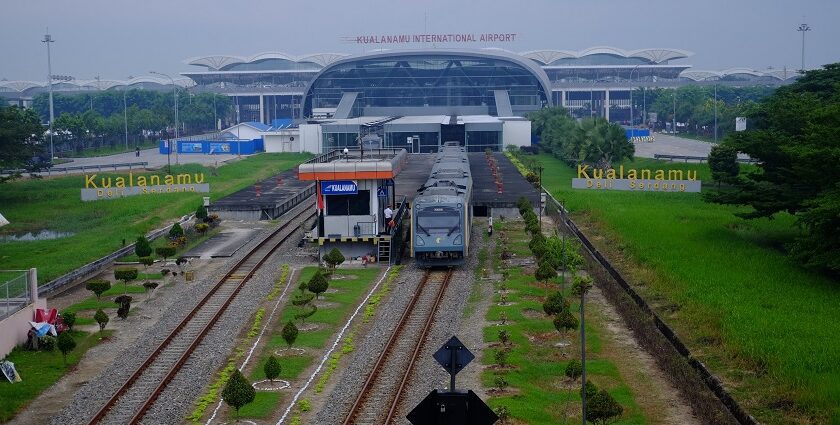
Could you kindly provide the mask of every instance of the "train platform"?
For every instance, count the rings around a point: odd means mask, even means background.
[[[429,178],[435,158],[435,154],[410,154],[408,162],[399,175],[394,178],[395,190],[398,200],[405,196],[407,201],[410,204],[418,194],[418,190]]]
[[[494,153],[493,157],[496,162],[502,184],[500,189],[489,165],[485,153],[469,153],[470,168],[473,182],[472,201],[474,216],[505,215],[518,214],[517,202],[520,197],[525,196],[535,207],[539,205],[540,199],[539,191],[520,174],[512,162],[503,153]]]
[[[201,244],[191,249],[182,256],[184,257],[206,259],[224,257],[231,257],[243,246],[255,236],[262,228],[236,228],[228,228],[213,236]]]
[[[275,219],[289,210],[311,195],[315,193],[315,184],[310,181],[302,181],[297,178],[297,169],[291,169],[271,177],[211,203],[208,211],[213,214],[217,214],[223,219],[249,220],[253,221]]]

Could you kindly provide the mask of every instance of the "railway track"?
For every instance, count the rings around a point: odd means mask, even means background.
[[[445,271],[426,271],[418,287],[418,291],[407,306],[396,327],[370,373],[343,424],[388,424],[392,422],[396,414],[402,395],[428,333],[435,314],[453,274],[452,268]]]
[[[314,215],[312,208],[302,202],[302,207],[293,210],[289,219],[242,258],[223,278],[218,281],[208,293],[148,357],[145,361],[96,413],[87,423],[92,424],[102,423],[135,424],[141,420],[182,366],[188,359],[243,287],[271,254],[297,230],[302,220],[306,220]]]

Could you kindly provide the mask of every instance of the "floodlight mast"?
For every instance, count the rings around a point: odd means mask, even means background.
[[[49,124],[50,146],[50,154],[51,162],[55,157],[53,139],[53,128],[54,114],[52,82],[53,80],[51,69],[51,57],[50,44],[54,42],[47,27],[47,33],[41,41],[46,44],[48,57],[48,81],[49,103]]]

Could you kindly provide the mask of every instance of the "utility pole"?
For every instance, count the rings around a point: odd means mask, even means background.
[[[676,135],[676,88],[674,89],[673,98],[673,107],[672,126],[672,134]]]
[[[50,145],[50,154],[51,162],[55,157],[54,151],[53,136],[54,107],[53,105],[52,76],[51,67],[51,57],[50,44],[54,42],[47,27],[47,33],[42,41],[47,46],[48,62],[49,110],[49,123]]]
[[[796,30],[802,33],[802,37],[801,60],[801,65],[800,72],[804,74],[805,68],[805,32],[812,30],[807,23],[802,23]]]
[[[124,119],[125,139],[125,143],[126,151],[128,151],[128,139],[127,118],[127,104],[126,97],[127,87],[124,87],[123,90],[124,112]]]
[[[717,112],[718,108],[717,91],[717,86],[715,83],[714,88],[714,141],[716,145],[718,142],[718,131]]]

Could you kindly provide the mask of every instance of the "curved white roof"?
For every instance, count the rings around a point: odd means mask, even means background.
[[[641,58],[657,64],[669,60],[686,58],[694,54],[688,51],[678,49],[666,48],[651,48],[632,50],[625,50],[608,46],[596,46],[579,51],[561,50],[541,50],[529,51],[520,53],[521,55],[546,65],[560,59],[571,58],[581,58],[590,55],[601,54],[605,54],[628,58]]]
[[[668,60],[686,58],[694,54],[684,50],[668,48],[650,48],[634,50],[625,50],[618,48],[606,46],[596,46],[579,51],[561,50],[539,50],[516,53],[502,48],[490,47],[480,49],[499,51],[512,55],[522,56],[536,61],[544,65],[565,58],[578,58],[596,54],[608,54],[628,58],[641,58],[656,63],[661,63]],[[185,64],[208,67],[213,70],[218,70],[232,65],[252,63],[268,59],[281,59],[293,62],[312,62],[324,67],[350,55],[338,53],[322,53],[297,56],[280,52],[264,52],[249,56],[219,55],[200,56],[184,60]],[[370,53],[395,49],[373,49]]]
[[[326,53],[310,54],[298,56],[291,55],[280,52],[263,52],[248,57],[242,56],[220,55],[213,55],[196,57],[185,60],[184,63],[191,65],[205,66],[214,70],[218,70],[231,65],[252,63],[269,59],[278,59],[287,60],[293,62],[312,62],[324,67],[344,57],[349,56],[348,54],[334,53]]]
[[[734,75],[747,75],[755,77],[771,77],[780,80],[786,80],[799,77],[798,71],[779,69],[774,69],[763,72],[747,68],[732,68],[721,71],[697,70],[686,70],[680,73],[679,77],[686,78],[696,81],[700,81],[712,79],[718,79]]]
[[[107,90],[116,87],[129,86],[140,83],[152,83],[166,86],[172,84],[169,79],[158,77],[151,77],[144,76],[128,79],[130,80],[110,80],[102,79],[98,80],[94,79],[84,80],[54,81],[52,85],[70,85],[82,88],[103,90]],[[11,89],[13,91],[21,92],[38,87],[47,87],[48,82],[20,81],[0,81],[0,87]],[[197,84],[192,80],[185,77],[174,78],[175,84],[184,88],[191,87]]]

